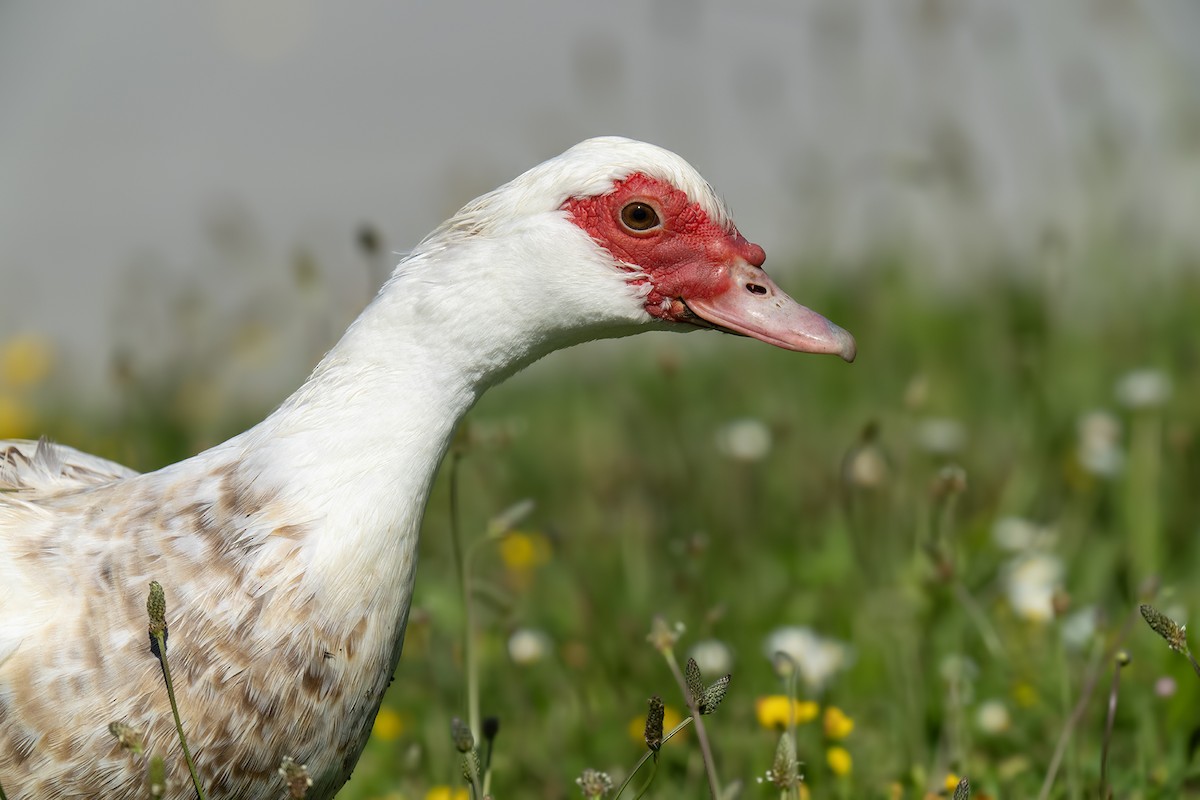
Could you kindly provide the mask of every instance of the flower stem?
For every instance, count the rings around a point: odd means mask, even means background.
[[[459,580],[464,612],[464,655],[467,689],[468,724],[475,741],[481,741],[481,719],[479,695],[477,655],[475,651],[474,638],[475,627],[473,604],[471,600],[472,590],[470,567],[471,547],[464,552],[461,541],[458,508],[458,477],[461,453],[456,450],[451,454],[449,470],[449,517],[454,558]]]
[[[657,762],[657,751],[651,750],[647,750],[615,792],[612,800],[616,800],[628,786],[632,779],[646,762],[653,756]],[[664,744],[668,741],[687,725],[693,722],[694,717],[690,716],[682,721],[663,736],[662,743]],[[642,791],[644,792],[645,786]]]
[[[159,631],[153,636],[157,645],[159,658],[177,732],[180,742],[182,751],[195,789],[199,800],[207,800],[206,794],[202,786],[192,757],[189,749],[178,709],[167,656],[165,636],[163,631]]]
[[[698,740],[709,784],[711,797],[715,800],[720,800],[723,792],[717,775],[715,763],[705,727],[695,700],[688,689],[686,681],[678,664],[672,649],[666,648],[661,651],[665,658],[693,716]]]

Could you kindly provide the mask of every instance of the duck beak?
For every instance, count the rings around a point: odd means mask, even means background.
[[[856,357],[856,343],[852,335],[819,314],[798,303],[779,288],[763,270],[740,258],[727,266],[728,285],[716,293],[690,298],[681,298],[692,314],[714,327],[730,332],[754,338],[782,348],[800,352],[838,355],[849,363]]]

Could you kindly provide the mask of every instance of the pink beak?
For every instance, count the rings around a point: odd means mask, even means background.
[[[687,306],[696,316],[719,328],[754,338],[785,349],[816,354],[835,354],[852,363],[856,355],[856,343],[852,335],[819,314],[801,305],[780,289],[762,269],[739,259],[729,266],[729,288],[709,297],[683,298]]]

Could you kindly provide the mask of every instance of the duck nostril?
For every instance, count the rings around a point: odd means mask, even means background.
[[[759,295],[763,295],[767,294],[767,289],[763,286],[754,283],[750,283],[746,285],[746,289],[751,293]]]

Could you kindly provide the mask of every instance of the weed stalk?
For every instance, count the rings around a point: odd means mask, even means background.
[[[1108,701],[1107,711],[1101,755],[1100,774],[1100,794],[1101,800],[1107,800],[1113,795],[1108,784],[1107,769],[1108,753],[1115,722],[1115,717],[1118,703],[1119,683],[1122,669],[1130,663],[1130,657],[1126,651],[1120,649],[1115,656],[1115,663]]]
[[[654,772],[650,775],[652,780],[657,768],[657,749],[648,749],[620,785],[613,796],[613,800],[617,800],[646,762],[653,757],[655,763]],[[694,720],[694,716],[688,716],[662,737],[663,745]],[[645,793],[649,783],[639,791],[638,797]]]
[[[169,666],[166,647],[167,627],[165,619],[166,604],[164,590],[157,581],[151,581],[147,602],[147,609],[149,621],[149,633],[152,639],[152,650],[159,659],[182,751],[195,789],[199,800],[207,800],[207,796],[202,786],[189,749],[178,709]]]

